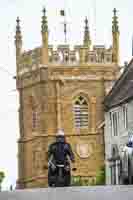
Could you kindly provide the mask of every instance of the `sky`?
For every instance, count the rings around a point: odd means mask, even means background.
[[[132,54],[133,15],[132,11],[133,5],[133,0],[128,0],[124,1],[120,0],[50,0],[0,0],[0,89],[1,93],[0,98],[0,170],[4,170],[6,177],[2,185],[4,190],[8,190],[11,184],[14,188],[17,177],[17,141],[19,137],[18,110],[19,106],[18,99],[18,93],[16,90],[16,85],[14,77],[16,72],[15,51],[14,41],[16,22],[17,15],[21,20],[21,25],[23,41],[23,50],[28,50],[41,45],[41,22],[42,10],[45,5],[47,11],[49,31],[49,43],[56,45],[64,42],[62,19],[59,14],[60,10],[65,8],[66,14],[66,18],[68,25],[67,31],[68,33],[67,42],[71,44],[79,44],[83,41],[84,20],[86,16],[88,17],[92,44],[103,44],[109,47],[112,43],[112,36],[111,32],[112,28],[112,18],[113,14],[112,11],[114,7],[118,10],[120,37],[120,52],[121,66],[126,61],[130,61]]]

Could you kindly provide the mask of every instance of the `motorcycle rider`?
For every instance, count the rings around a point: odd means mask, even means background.
[[[63,130],[59,130],[57,133],[56,138],[56,142],[50,144],[48,152],[48,163],[49,167],[48,174],[48,179],[51,177],[56,175],[56,164],[63,164],[65,167],[65,172],[68,178],[67,179],[67,185],[71,184],[70,183],[70,176],[71,178],[70,169],[69,157],[72,162],[75,162],[74,155],[72,151],[71,146],[70,144],[66,142]],[[51,185],[51,181],[49,179],[49,184]]]

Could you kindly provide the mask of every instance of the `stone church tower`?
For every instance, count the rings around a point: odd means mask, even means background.
[[[117,18],[115,8],[114,11],[112,30],[113,43],[110,48],[106,49],[104,45],[92,45],[87,18],[85,20],[85,29],[84,33],[83,44],[74,46],[72,51],[67,44],[59,45],[56,50],[48,43],[48,26],[46,14],[46,10],[44,8],[43,13],[41,30],[42,40],[42,44],[41,46],[29,51],[23,51],[22,48],[23,44],[19,18],[17,18],[16,34],[15,38],[16,54],[16,62],[17,66],[16,75],[16,83],[19,96],[19,114],[20,136],[18,143],[18,167],[19,171],[17,184],[19,188],[46,187],[47,185],[47,157],[48,145],[53,141],[54,141],[57,130],[64,129],[66,139],[72,146],[76,159],[75,167],[76,165],[78,171],[72,172],[74,177],[80,177],[84,180],[90,181],[95,181],[96,174],[100,167],[104,165],[104,134],[103,130],[104,122],[104,116],[103,101],[104,97],[109,90],[116,79],[119,71],[119,31]]]

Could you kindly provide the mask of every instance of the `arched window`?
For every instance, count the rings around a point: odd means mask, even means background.
[[[31,108],[31,112],[28,114],[30,114],[31,124],[32,131],[34,131],[38,128],[39,118],[38,120],[39,115],[38,111],[38,107],[35,100],[34,96],[29,96],[28,103],[29,103],[28,106],[29,107]]]
[[[38,125],[38,115],[37,108],[33,108],[32,113],[32,128],[33,130],[37,129]]]
[[[75,127],[78,128],[88,128],[88,104],[85,98],[81,96],[78,96],[75,101],[74,104],[74,111]]]

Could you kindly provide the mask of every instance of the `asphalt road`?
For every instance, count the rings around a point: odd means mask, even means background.
[[[133,185],[129,185],[131,186],[102,186],[76,187],[56,188],[33,189],[18,190],[10,191],[6,191],[0,192],[0,200],[133,200]]]

